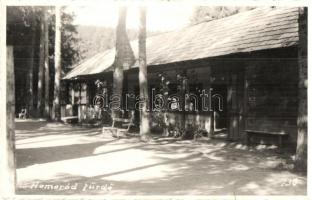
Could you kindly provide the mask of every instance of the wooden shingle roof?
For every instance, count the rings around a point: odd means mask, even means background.
[[[173,31],[153,36],[147,38],[147,65],[159,65],[184,61],[194,60],[231,54],[235,53],[246,52],[292,46],[298,44],[298,8],[294,7],[276,8],[267,7],[269,8],[259,8],[249,11],[244,12],[228,17],[212,21],[202,23],[182,29],[177,31]],[[113,66],[115,50],[113,49],[100,53],[78,65],[63,78],[68,79],[83,75],[94,74],[113,70]],[[136,58],[138,58],[138,41],[132,41],[131,44]],[[137,67],[136,65],[131,67]]]

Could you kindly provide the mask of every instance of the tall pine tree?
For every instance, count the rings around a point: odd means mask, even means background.
[[[148,141],[149,139],[150,128],[149,119],[148,106],[149,102],[148,89],[147,66],[146,44],[146,7],[141,7],[140,10],[140,16],[139,37],[139,80],[140,94],[141,102],[143,103],[140,117],[140,135],[142,140],[144,141]]]

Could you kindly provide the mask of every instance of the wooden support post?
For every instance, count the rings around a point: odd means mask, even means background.
[[[85,84],[85,89],[84,87],[85,91],[85,97],[86,103],[85,101],[86,105],[86,108],[90,105],[89,98],[88,98],[90,94],[89,93],[89,86],[87,82],[83,83]]]
[[[228,90],[228,99],[227,97],[228,103],[229,126],[228,135],[228,139],[233,140],[237,140],[238,138],[239,125],[238,121],[239,115],[238,115],[237,96],[237,76],[236,74],[232,74],[231,77],[231,82],[229,83]]]
[[[71,90],[71,104],[74,105],[75,103],[75,82],[71,82],[70,84],[71,88],[70,86]]]
[[[210,114],[209,112],[210,118],[209,116],[210,120],[210,131],[208,135],[209,138],[212,138],[214,134],[215,128],[215,119],[214,110],[213,106],[209,109],[211,109]]]
[[[249,83],[247,79],[247,66],[245,66],[244,71],[244,85],[243,102],[243,112],[244,128],[243,132],[244,130],[244,136],[247,144],[248,142],[247,133],[246,135],[245,131],[247,128],[247,122],[248,114],[247,116],[248,110],[247,106],[248,104],[248,91]]]
[[[239,140],[244,139],[245,121],[245,116],[244,118],[245,111],[244,113],[245,105],[245,94],[244,96],[245,90],[245,75],[243,70],[243,66],[242,62],[241,64],[239,63],[237,70],[238,71],[237,84],[237,116],[238,124],[237,139]]]
[[[187,70],[185,69],[183,69],[181,81],[181,101],[180,105],[182,110],[181,117],[181,123],[180,127],[182,131],[182,133],[181,137],[184,138],[186,137],[186,128],[187,130],[186,121],[186,113],[185,109],[186,107],[185,100],[185,96],[187,93],[188,83]]]
[[[212,138],[214,134],[214,117],[212,105],[212,99],[211,94],[212,96],[211,84],[212,68],[213,67],[209,66],[206,68],[207,72],[206,81],[204,87],[208,95],[208,106],[209,112],[208,110],[208,115],[209,127],[205,127],[208,134],[207,136],[210,138]]]
[[[81,103],[82,101],[81,91],[82,89],[82,83],[80,82],[78,83],[79,87],[79,93],[78,108],[78,122],[81,123],[82,121],[82,115],[83,111]]]
[[[80,82],[78,82],[79,92],[79,97],[78,104],[81,105],[82,95],[81,97],[82,83]]]

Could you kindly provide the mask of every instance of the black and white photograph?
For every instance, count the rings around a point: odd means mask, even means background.
[[[48,4],[16,5],[5,4],[0,6],[0,94],[1,98],[0,135],[0,195],[30,195],[126,196],[195,196],[307,196],[307,131],[308,117],[307,113],[308,5],[272,5],[240,4],[222,5],[193,4],[189,1],[158,1],[130,2],[114,1],[95,3],[86,1],[82,4],[58,4],[52,1]]]

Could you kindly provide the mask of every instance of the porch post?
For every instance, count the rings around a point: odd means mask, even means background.
[[[237,85],[237,112],[236,116],[238,121],[238,128],[237,132],[236,139],[240,140],[244,138],[245,122],[245,87],[248,87],[246,86],[245,85],[245,72],[243,71],[243,67],[245,67],[241,64],[240,63],[238,68]]]
[[[242,116],[244,124],[243,125],[244,130],[243,131],[243,136],[242,134],[243,138],[243,141],[247,143],[246,139],[246,135],[245,131],[247,128],[248,109],[247,104],[248,106],[248,91],[249,83],[247,77],[247,66],[244,66],[244,84],[243,82],[244,87],[243,90],[244,88],[243,99],[243,114]]]
[[[74,106],[75,92],[75,82],[71,82],[70,86],[71,84],[71,105],[70,116],[73,116],[74,110]]]
[[[90,92],[89,91],[89,86],[88,82],[83,83],[85,84],[85,98],[86,110],[90,104],[89,99]]]
[[[81,82],[78,83],[79,87],[79,95],[78,110],[78,122],[81,123],[82,115],[82,111],[83,113],[82,109],[82,105],[81,104],[82,98],[81,94],[82,86]]]
[[[232,74],[230,78],[231,78],[231,81],[229,82],[228,91],[228,99],[227,97],[229,121],[228,139],[232,140],[236,140],[238,139],[239,125],[239,119],[237,101],[237,76],[236,74]]]
[[[122,98],[121,102],[123,102],[122,105],[122,109],[126,112],[124,113],[126,117],[128,115],[127,110],[126,111],[127,105],[125,105],[129,102],[126,101],[126,94],[128,94],[129,89],[128,74],[129,73],[124,73],[123,88],[122,94]]]
[[[203,87],[206,91],[208,94],[208,108],[207,115],[205,121],[205,130],[207,131],[208,135],[209,138],[213,137],[214,133],[214,121],[213,112],[214,112],[211,106],[211,99],[212,99],[210,95],[211,95],[211,82],[212,68],[213,67],[209,66],[207,67],[206,68],[206,81],[203,82]]]
[[[73,82],[71,82],[71,98],[72,96],[71,100],[71,104],[74,105],[75,92],[74,87],[75,87],[75,83]]]

